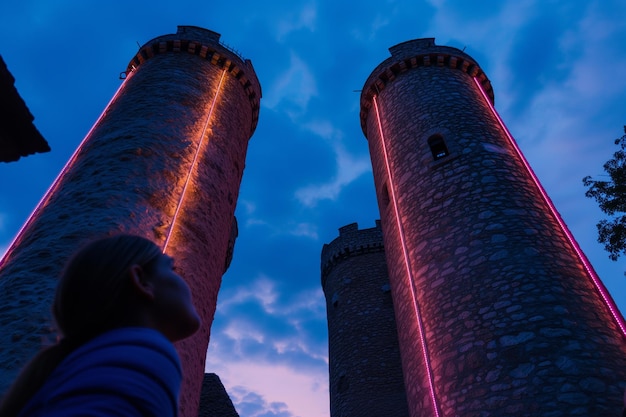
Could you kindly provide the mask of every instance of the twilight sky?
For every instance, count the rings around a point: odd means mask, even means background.
[[[50,153],[30,156],[14,163],[0,164],[0,255],[7,246],[121,83],[118,77],[142,44],[157,36],[176,32],[177,25],[196,25],[221,33],[221,40],[252,61],[263,89],[259,125],[250,143],[236,214],[240,229],[232,265],[223,280],[207,360],[207,371],[219,374],[242,417],[316,417],[329,416],[325,303],[320,284],[320,253],[323,244],[335,239],[339,227],[357,221],[361,229],[373,227],[378,215],[367,145],[359,126],[359,92],[372,69],[389,56],[388,47],[410,39],[435,36],[437,44],[463,48],[481,65],[494,86],[496,107],[564,219],[622,311],[626,312],[625,261],[612,262],[597,241],[595,224],[602,216],[594,201],[585,198],[581,177],[603,175],[602,165],[616,149],[613,139],[621,136],[626,119],[626,3],[622,0],[533,0],[468,2],[461,0],[362,0],[352,3],[340,0],[224,1],[164,1],[22,0],[4,2],[0,16],[0,52],[16,80],[16,86],[35,117],[35,124],[53,148]]]

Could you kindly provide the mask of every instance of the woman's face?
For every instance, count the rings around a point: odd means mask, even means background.
[[[200,326],[201,321],[193,303],[189,287],[185,281],[175,272],[173,259],[167,255],[163,254],[156,261],[148,276],[154,287],[154,317],[159,330],[171,341],[177,341],[185,338],[196,332]]]

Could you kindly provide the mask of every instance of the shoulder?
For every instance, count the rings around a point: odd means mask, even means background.
[[[74,352],[60,364],[59,369],[65,373],[67,378],[86,369],[97,369],[101,372],[111,369],[121,376],[143,379],[147,378],[166,381],[170,380],[179,381],[182,376],[180,362],[173,345],[159,332],[151,329],[143,328],[124,328],[111,331],[97,337]]]
[[[117,367],[125,363],[129,364],[134,363],[139,367],[150,368],[167,365],[167,370],[180,373],[180,362],[174,346],[160,332],[147,328],[121,328],[103,334],[93,339],[73,352],[60,364],[59,368],[72,368],[79,364],[86,365],[90,364]]]
[[[91,415],[105,415],[113,409],[121,415],[176,415],[178,395],[182,376],[179,358],[172,344],[157,331],[143,328],[124,328],[111,331],[97,337],[70,354],[50,376],[38,394],[32,399],[41,406],[49,410],[57,409],[67,416],[68,409],[77,409],[77,415],[91,413],[90,407],[95,409]]]

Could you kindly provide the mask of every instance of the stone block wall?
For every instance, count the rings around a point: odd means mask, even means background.
[[[356,223],[339,228],[340,236],[324,246],[322,252],[322,284],[326,299],[329,337],[329,369],[330,417],[374,417],[388,415],[399,417],[408,416],[408,412],[402,374],[394,315],[385,259],[380,222],[373,228],[359,230]]]
[[[390,49],[393,55],[376,68],[365,84],[361,99],[361,123],[370,148],[400,342],[400,348],[411,416],[481,416],[530,415],[536,416],[619,415],[626,378],[626,341],[618,323],[624,319],[612,314],[590,274],[545,199],[475,83],[475,77],[493,101],[490,82],[475,62],[460,50],[435,45],[431,38],[406,42]],[[444,139],[448,154],[436,160],[428,141],[437,136]]]
[[[204,376],[200,398],[200,403],[197,416],[200,417],[240,417],[239,416],[218,375],[211,373],[206,373]]]
[[[248,140],[256,128],[261,90],[252,66],[219,44],[219,34],[200,28],[181,26],[176,34],[163,36],[147,43],[130,62],[124,83],[89,133],[76,155],[8,251],[0,266],[0,381],[0,393],[5,390],[25,361],[42,346],[55,338],[50,315],[50,306],[59,273],[68,256],[86,239],[128,231],[154,240],[175,258],[180,272],[190,286],[204,325],[197,334],[177,345],[185,373],[181,397],[181,416],[196,416],[206,354],[221,279],[229,254],[229,242],[235,234],[234,212],[244,167]]]

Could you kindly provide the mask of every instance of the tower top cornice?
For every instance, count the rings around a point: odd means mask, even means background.
[[[330,270],[341,261],[350,257],[368,253],[379,252],[384,251],[384,245],[381,224],[380,220],[376,220],[376,224],[375,228],[359,229],[357,222],[339,228],[339,236],[329,243],[323,245],[321,256],[322,286],[324,288],[327,275]]]
[[[177,33],[160,36],[145,43],[129,63],[123,75],[127,76],[134,71],[144,62],[158,54],[171,53],[189,53],[209,61],[214,65],[227,71],[229,75],[237,79],[249,98],[253,116],[250,136],[255,131],[258,120],[260,105],[260,99],[262,95],[261,86],[250,60],[245,58],[238,52],[220,41],[220,34],[210,30],[195,26],[177,26]]]
[[[491,102],[494,103],[494,95],[491,83],[484,72],[475,60],[463,51],[453,47],[436,45],[435,38],[421,38],[400,43],[389,48],[391,55],[374,69],[366,81],[362,90],[360,100],[361,109],[360,114],[361,126],[366,138],[367,134],[366,122],[373,98],[381,93],[389,83],[393,82],[397,76],[411,69],[422,67],[445,67],[459,70],[478,79]]]

